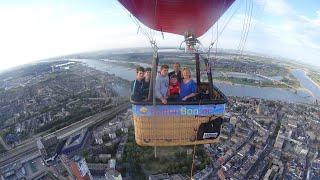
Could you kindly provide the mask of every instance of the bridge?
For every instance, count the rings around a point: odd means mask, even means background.
[[[276,80],[266,76],[259,74],[253,74],[261,78],[269,80],[273,82],[277,82],[276,83],[284,85],[288,87],[289,88],[294,89],[296,88],[286,83]]]

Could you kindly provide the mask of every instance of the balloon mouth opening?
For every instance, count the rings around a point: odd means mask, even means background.
[[[190,31],[187,31],[184,36],[185,40],[184,42],[186,43],[186,51],[191,51],[195,50],[196,45],[200,42],[199,41],[196,36],[195,34]]]

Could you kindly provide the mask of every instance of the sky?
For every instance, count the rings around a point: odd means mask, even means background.
[[[0,0],[0,71],[16,66],[47,58],[76,53],[107,49],[142,47],[150,47],[148,40],[138,29],[137,25],[133,22],[128,13],[116,0],[27,0]],[[248,19],[246,8],[249,3],[253,2],[253,8],[250,27],[246,42],[243,50],[274,56],[280,56],[312,65],[320,66],[320,0],[236,0],[235,2],[213,27],[204,35],[199,38],[204,46],[208,47],[211,41],[216,38],[217,30],[220,35],[216,44],[217,48],[238,49],[239,44],[243,30],[243,25]],[[156,40],[159,47],[172,46],[179,46],[183,40],[182,36],[167,33],[151,32]],[[151,31],[141,24],[142,30]],[[223,26],[227,27],[222,31]]]

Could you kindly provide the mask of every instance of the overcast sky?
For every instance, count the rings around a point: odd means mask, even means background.
[[[148,41],[141,33],[137,34],[137,27],[130,18],[128,14],[116,0],[20,0],[0,0],[0,70],[42,59],[51,57],[80,52],[114,48],[141,47],[149,47]],[[320,0],[253,0],[254,4],[252,22],[244,50],[262,53],[269,55],[286,57],[306,63],[320,66]],[[251,3],[251,0],[237,0],[217,23],[219,31],[235,11],[236,13],[228,24],[219,38],[218,44],[219,48],[237,49],[240,41],[245,17],[246,1]],[[184,37],[165,33],[163,41],[161,33],[154,33],[159,46],[179,46]],[[205,46],[208,46],[217,27],[213,26],[206,34],[199,38]]]

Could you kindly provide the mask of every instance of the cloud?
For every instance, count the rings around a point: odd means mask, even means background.
[[[96,21],[103,22],[110,20],[104,17],[103,14],[99,14],[84,12],[73,12],[57,9],[47,9],[43,7],[23,8],[17,7],[0,8],[0,20],[1,24],[0,33],[0,44],[1,54],[0,69],[4,69],[21,64],[24,64],[36,60],[67,54],[78,52],[118,47],[132,46],[136,44],[146,44],[135,35],[136,29],[133,25],[119,25],[115,27],[111,24],[105,23],[95,24]]]
[[[292,7],[284,0],[266,0],[265,3],[265,9],[268,13],[272,15],[283,16],[289,14],[293,11]]]
[[[275,11],[282,9],[287,9],[276,15],[278,16],[283,15],[284,11],[287,15],[279,18],[270,18],[269,13],[272,13],[268,10],[263,17],[253,16],[252,23],[246,44],[244,50],[262,53],[270,55],[285,57],[297,60],[301,60],[303,62],[316,65],[320,65],[319,59],[320,55],[320,23],[319,25],[320,16],[318,15],[314,18],[312,18],[299,14],[289,6],[284,5],[284,1],[283,0]],[[223,34],[219,41],[220,48],[227,48],[236,49],[241,36],[242,26],[245,17],[244,14],[237,14],[232,20]]]

